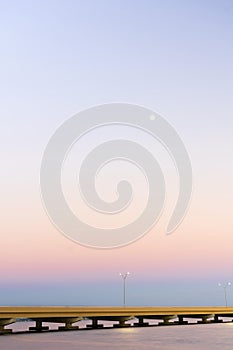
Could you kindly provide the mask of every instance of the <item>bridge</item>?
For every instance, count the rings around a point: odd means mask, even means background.
[[[15,307],[7,306],[0,306],[0,334],[12,333],[12,329],[5,327],[20,320],[30,320],[35,322],[35,326],[29,327],[28,331],[32,331],[39,332],[49,330],[49,326],[44,326],[43,323],[56,323],[61,324],[57,330],[75,330],[79,329],[77,322],[84,320],[91,320],[91,324],[86,326],[94,329],[101,328],[104,326],[100,321],[118,321],[113,327],[145,327],[150,325],[148,320],[159,320],[158,325],[180,325],[189,324],[191,319],[197,320],[197,323],[218,323],[223,322],[223,318],[233,318],[233,307],[131,307],[113,307],[97,306],[93,307],[75,306],[43,306],[39,307],[29,306],[19,306]],[[126,322],[131,320],[137,321],[132,325]]]

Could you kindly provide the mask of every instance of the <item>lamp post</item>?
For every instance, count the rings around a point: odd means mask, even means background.
[[[231,286],[231,282],[230,282],[223,284],[219,283],[218,286],[223,288],[224,290],[225,303],[226,307],[228,306],[227,299],[227,287],[230,287]]]
[[[122,273],[118,274],[122,277],[123,281],[123,305],[126,306],[126,280],[130,273],[128,272],[123,274]]]

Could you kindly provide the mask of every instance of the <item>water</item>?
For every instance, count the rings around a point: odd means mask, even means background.
[[[160,327],[138,328],[135,327],[116,329],[82,330],[66,332],[28,333],[16,334],[0,336],[0,350],[76,350],[83,349],[87,350],[118,349],[132,349],[183,350],[201,350],[205,349],[218,350],[233,350],[233,323],[226,323],[224,324],[216,324],[196,325],[178,326]],[[14,325],[14,329],[25,329],[29,325],[25,323]]]

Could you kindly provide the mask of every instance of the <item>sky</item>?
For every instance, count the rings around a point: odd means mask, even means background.
[[[1,270],[0,289],[0,305],[122,305],[122,281],[118,272],[131,271],[127,281],[127,305],[224,305],[223,290],[217,284],[233,281],[232,256],[233,239],[232,230],[233,176],[232,153],[233,108],[232,103],[233,79],[233,3],[229,0],[195,0],[95,1],[0,1],[0,30],[1,156],[0,204],[1,208],[0,230],[1,234],[0,257]],[[191,204],[183,222],[172,235],[166,235],[166,226],[177,191],[177,178],[169,157],[147,136],[125,129],[111,129],[103,134],[105,139],[122,134],[149,147],[163,164],[167,187],[167,198],[164,213],[154,228],[140,240],[121,248],[106,250],[92,249],[73,242],[60,233],[48,218],[42,203],[40,189],[40,169],[43,153],[50,138],[62,123],[80,111],[93,106],[112,102],[123,102],[144,106],[160,114],[174,127],[186,146],[192,163],[193,175],[193,192]],[[75,205],[77,193],[73,189],[75,172],[85,153],[99,143],[102,135],[94,134],[86,137],[68,162],[64,177],[67,198]],[[111,183],[114,165],[99,180],[99,193],[105,197],[112,194]],[[139,191],[134,210],[140,211],[138,204],[143,205],[143,191]],[[228,289],[229,303],[233,305],[233,287]],[[134,170],[124,165],[129,175]],[[83,215],[92,216],[87,210]]]

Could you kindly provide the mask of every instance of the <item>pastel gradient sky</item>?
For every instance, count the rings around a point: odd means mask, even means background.
[[[233,4],[231,0],[195,0],[186,1],[176,0],[132,1],[128,0],[44,1],[0,1],[0,40],[1,144],[1,190],[0,304],[83,304],[109,304],[118,305],[122,303],[122,283],[118,272],[130,271],[131,275],[127,281],[127,296],[129,304],[160,305],[220,305],[224,303],[222,290],[217,286],[218,282],[233,281],[233,183],[233,140],[232,136],[233,124]],[[194,179],[193,198],[187,216],[174,234],[167,236],[165,230],[177,184],[176,175],[168,160],[164,161],[167,172],[167,209],[154,229],[141,239],[123,248],[105,251],[87,248],[74,243],[60,234],[47,217],[41,201],[39,178],[41,159],[48,140],[60,124],[79,111],[95,105],[110,102],[126,102],[145,106],[163,115],[176,129],[186,145],[192,162]],[[233,304],[233,288],[229,292],[229,303]],[[92,137],[89,146],[94,145],[96,140]],[[163,158],[163,154],[158,151],[158,157]]]

